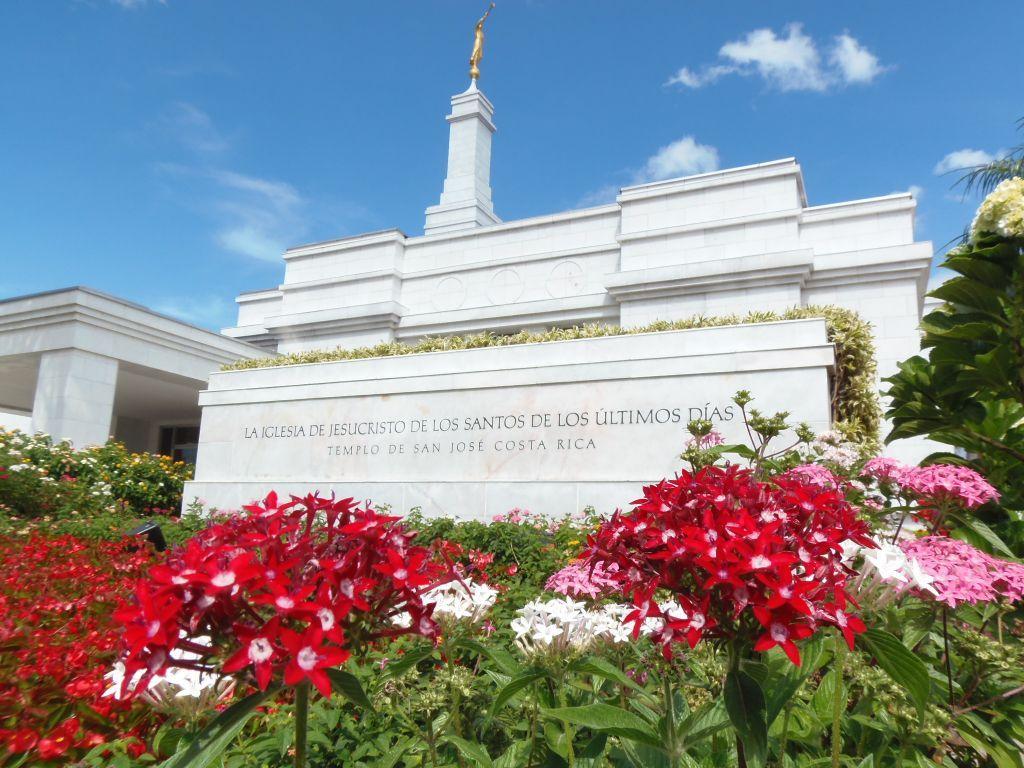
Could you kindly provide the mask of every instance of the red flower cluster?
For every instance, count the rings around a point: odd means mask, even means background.
[[[287,686],[309,680],[326,696],[330,696],[330,682],[326,670],[341,665],[349,656],[352,643],[365,644],[379,638],[409,633],[433,636],[437,631],[431,605],[423,605],[421,594],[447,578],[446,569],[429,558],[429,550],[411,544],[412,536],[394,518],[355,505],[352,499],[324,499],[314,495],[281,504],[273,492],[261,503],[204,530],[150,571],[149,579],[137,585],[134,603],[119,610],[117,616],[125,625],[125,692],[144,690],[149,678],[175,665],[234,673],[250,669],[258,686],[264,690],[279,674]],[[413,617],[408,627],[399,627],[388,620],[402,611]],[[181,661],[171,655],[177,649],[199,655],[200,661]],[[191,639],[201,636],[212,638],[209,646]]]
[[[135,582],[154,559],[149,549],[132,540],[121,543],[83,541],[70,536],[53,537],[38,536],[9,540],[0,547],[0,761],[4,751],[15,756],[32,752],[28,765],[72,762],[95,745],[116,738],[144,735],[149,727],[157,725],[161,718],[150,710],[101,695],[109,685],[103,678],[117,656],[120,630],[111,615],[117,604],[130,594]],[[142,741],[136,742],[141,752],[146,747]]]
[[[837,488],[824,488],[794,474],[776,477],[772,483],[758,481],[750,471],[731,466],[726,468],[710,467],[647,487],[630,514],[617,513],[590,536],[586,559],[591,568],[599,565],[616,578],[623,593],[632,597],[636,609],[625,619],[634,623],[635,637],[644,625],[656,627],[652,635],[669,658],[674,644],[685,641],[692,648],[704,637],[753,642],[754,650],[763,651],[779,645],[794,663],[800,663],[796,641],[811,636],[821,624],[838,626],[852,647],[854,633],[866,629],[860,620],[846,612],[849,600],[845,587],[850,572],[842,565],[841,544],[847,539],[872,548],[868,528]],[[655,598],[661,590],[669,592],[682,609],[662,610]]]

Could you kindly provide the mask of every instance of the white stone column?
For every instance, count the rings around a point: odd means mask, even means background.
[[[426,209],[425,235],[454,231],[500,223],[500,219],[494,213],[490,183],[490,167],[492,135],[496,129],[493,122],[493,106],[472,80],[468,90],[451,98],[451,113],[446,118],[450,125],[450,134],[447,173],[439,204]]]
[[[44,352],[41,356],[34,400],[32,420],[33,430],[48,433],[56,440],[68,438],[76,448],[105,443],[111,433],[114,398],[117,384],[118,360],[75,349]]]

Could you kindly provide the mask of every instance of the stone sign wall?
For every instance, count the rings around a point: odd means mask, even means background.
[[[485,518],[517,506],[554,514],[593,505],[600,510],[622,506],[638,496],[642,485],[677,471],[688,420],[708,417],[731,442],[745,439],[745,428],[731,396],[737,389],[749,389],[763,410],[786,410],[820,430],[829,426],[828,375],[834,352],[826,340],[824,320],[806,320],[226,372],[215,374],[200,401],[203,412],[196,480],[186,488],[186,503],[196,496],[220,508],[235,507],[272,489],[296,493],[318,489],[389,504],[403,512],[416,505],[428,513]]]

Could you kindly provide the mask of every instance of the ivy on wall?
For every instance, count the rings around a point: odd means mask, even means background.
[[[223,371],[360,359],[411,354],[593,338],[813,318],[825,318],[828,339],[835,347],[836,362],[831,384],[832,417],[835,428],[850,439],[870,447],[877,444],[881,413],[877,389],[875,350],[870,324],[852,310],[832,305],[793,308],[780,312],[751,312],[745,315],[699,316],[670,321],[659,321],[637,328],[592,324],[539,332],[523,331],[506,336],[488,332],[464,336],[426,337],[415,343],[392,341],[366,347],[306,351],[265,358],[243,360],[224,366]]]

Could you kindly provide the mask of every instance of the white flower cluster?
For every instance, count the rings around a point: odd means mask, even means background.
[[[631,627],[623,623],[623,619],[633,608],[622,605],[608,605],[596,610],[588,610],[585,603],[575,601],[570,598],[556,598],[548,600],[539,599],[529,602],[516,612],[520,615],[511,622],[517,647],[528,656],[543,654],[563,655],[582,652],[603,640],[614,644],[629,642]]]
[[[841,470],[848,471],[860,460],[860,454],[855,444],[845,440],[843,436],[837,432],[831,431],[819,434],[811,444],[808,459],[818,462],[823,462]]]
[[[218,702],[231,696],[235,684],[233,678],[210,672],[176,666],[170,666],[163,675],[155,675],[148,682],[145,691],[140,693],[140,698],[159,710],[182,714],[190,712],[203,712],[214,708]],[[121,699],[125,670],[123,663],[118,661],[104,677],[112,683],[103,696]],[[201,661],[200,655],[179,649],[171,651],[171,660],[190,662]],[[128,684],[126,693],[133,693],[144,673],[139,669]],[[195,642],[205,645],[209,643],[209,637],[196,637]]]
[[[461,622],[472,624],[481,623],[496,601],[498,591],[489,585],[475,582],[469,579],[449,582],[434,588],[423,594],[422,599],[424,604],[434,604],[433,618],[446,630]],[[406,628],[411,620],[409,613],[400,613],[392,619],[393,624]]]
[[[864,560],[856,586],[859,601],[870,603],[877,608],[889,602],[907,589],[914,588],[936,595],[932,577],[923,570],[916,559],[907,555],[900,547],[890,541],[876,538],[877,549],[861,549]]]
[[[972,239],[977,239],[979,235],[987,232],[1010,238],[1024,237],[1024,179],[1018,177],[1004,180],[984,200],[979,207],[971,228]]]

